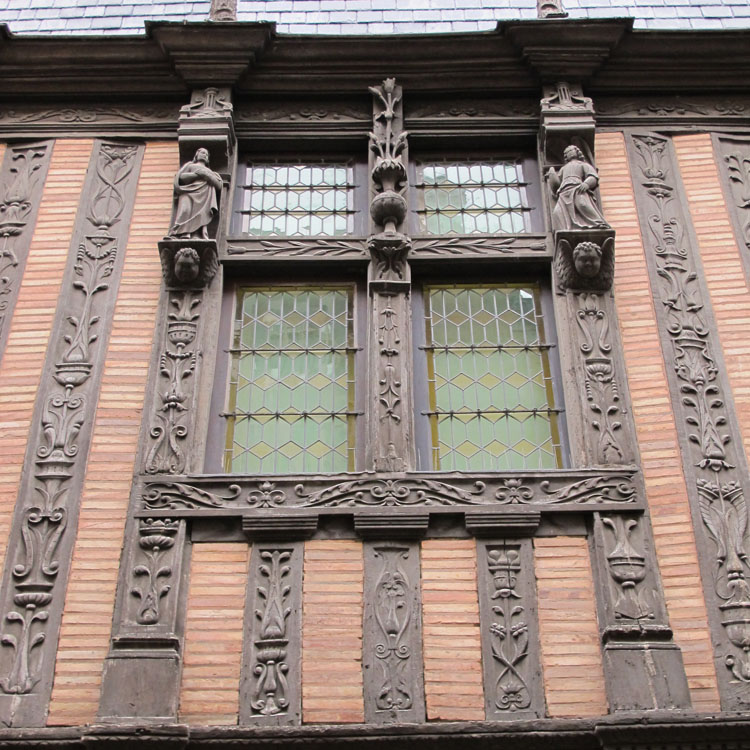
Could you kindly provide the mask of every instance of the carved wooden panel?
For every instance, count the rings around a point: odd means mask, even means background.
[[[96,405],[96,400],[123,259],[142,150],[142,146],[96,142],[81,201],[73,240],[27,448],[26,469],[19,491],[0,600],[2,610],[2,650],[0,654],[0,712],[6,725],[43,725],[52,681],[62,605],[77,523],[80,497]]]
[[[744,267],[746,279],[750,279],[750,141],[747,137],[717,136],[714,142],[718,148],[724,180],[724,189],[727,200],[726,201],[733,223],[738,246],[745,249],[740,252]]]
[[[425,722],[425,709],[423,675],[419,548],[417,543],[364,542],[365,581],[364,590],[363,668],[364,674],[365,720],[369,723]]]
[[[750,589],[746,573],[748,519],[745,498],[748,482],[748,471],[716,331],[716,326],[701,272],[701,266],[684,201],[670,139],[654,134],[632,134],[627,142],[660,333],[675,414],[683,429],[678,428],[700,556],[711,629],[716,643],[717,671],[724,709],[738,709],[750,705],[750,658],[746,646],[750,633]]]
[[[486,719],[491,720],[513,720],[544,715],[544,694],[541,670],[533,553],[530,539],[497,539],[478,542],[477,555],[483,669]]]
[[[36,144],[13,146],[7,146],[0,176],[0,360],[3,354],[9,333],[11,320],[34,228],[52,150],[52,142],[41,142]]]
[[[240,691],[240,724],[278,725],[301,724],[301,660],[300,656],[303,546],[301,542],[271,544],[255,542],[252,549],[246,602],[244,652]]]

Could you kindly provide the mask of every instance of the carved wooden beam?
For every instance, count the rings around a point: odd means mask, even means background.
[[[32,423],[9,543],[0,599],[2,646],[0,653],[0,717],[6,726],[44,726],[54,673],[55,658],[67,579],[70,567],[97,398],[120,276],[143,148],[136,145],[96,141],[81,201]]]

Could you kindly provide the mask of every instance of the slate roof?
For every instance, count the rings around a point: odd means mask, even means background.
[[[453,32],[491,30],[501,20],[533,19],[537,17],[536,0],[238,0],[238,21],[275,21],[279,32],[298,34],[376,34]],[[145,20],[203,21],[208,18],[210,0],[0,0],[0,23],[6,23],[15,34],[143,34]],[[636,28],[663,29],[723,29],[750,28],[750,1],[744,0],[562,0],[571,18],[634,17]]]

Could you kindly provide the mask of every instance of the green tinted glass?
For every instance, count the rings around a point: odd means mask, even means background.
[[[277,287],[268,289],[244,289],[239,292],[232,357],[225,464],[226,471],[237,473],[292,473],[348,471],[354,469],[354,369],[352,290],[348,288]]]
[[[446,163],[421,164],[419,168],[421,178],[417,186],[420,198],[419,213],[421,231],[430,234],[518,233],[529,231],[528,220],[529,207],[520,164],[516,162]]]
[[[330,236],[345,235],[351,232],[352,198],[351,170],[345,165],[321,165],[246,165],[244,181],[238,186],[239,196],[239,232],[251,236]]]
[[[435,469],[484,471],[555,468],[561,466],[557,419],[549,368],[548,346],[545,342],[539,304],[539,289],[535,286],[503,285],[482,287],[437,286],[426,289],[426,315],[427,355],[433,463]]]

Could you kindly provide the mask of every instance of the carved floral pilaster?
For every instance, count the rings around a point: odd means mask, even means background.
[[[541,679],[540,653],[536,607],[536,594],[533,569],[533,554],[530,539],[478,541],[479,592],[482,632],[482,660],[483,664],[486,718],[490,720],[513,720],[544,715],[544,697]]]
[[[248,581],[243,664],[240,692],[240,724],[250,724],[278,726],[301,724],[301,664],[300,651],[303,544],[298,542],[271,544],[256,541],[253,545]]]
[[[10,323],[31,240],[52,149],[51,143],[44,142],[32,145],[7,147],[0,178],[0,360],[3,354],[9,333]]]
[[[373,129],[370,134],[371,170],[370,212],[373,230],[367,244],[371,259],[368,272],[368,286],[371,299],[369,345],[371,371],[374,375],[371,385],[372,414],[370,430],[373,467],[379,471],[403,471],[413,466],[412,423],[410,380],[411,323],[410,302],[411,279],[408,257],[413,241],[403,232],[407,211],[405,193],[407,185],[407,134],[403,127],[402,90],[393,79],[387,79],[380,85],[369,88],[373,98]]]
[[[680,439],[708,607],[709,622],[716,647],[717,675],[724,709],[746,708],[750,703],[750,586],[747,567],[748,523],[745,495],[748,484],[748,469],[716,332],[717,328],[702,277],[700,260],[691,232],[671,143],[667,137],[649,134],[633,134],[628,141],[637,202],[667,372]]]
[[[365,718],[368,723],[424,722],[425,714],[422,658],[419,547],[416,543],[365,542],[365,605],[363,643]]]
[[[26,471],[21,481],[0,599],[2,626],[0,658],[0,713],[6,725],[44,725],[53,676],[54,658],[85,470],[109,328],[114,309],[142,150],[139,146],[96,142],[81,200],[71,253],[65,276],[27,448]]]

